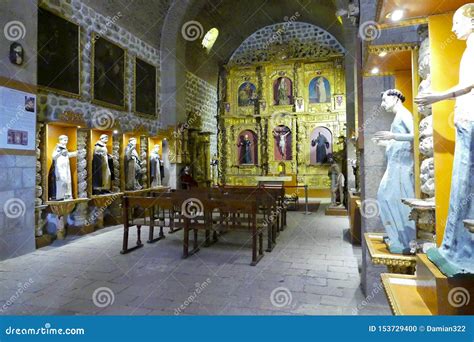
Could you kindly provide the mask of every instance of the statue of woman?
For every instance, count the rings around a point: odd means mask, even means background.
[[[52,156],[52,163],[49,174],[49,200],[65,200],[72,199],[72,182],[70,164],[69,158],[77,157],[77,151],[71,152],[67,151],[68,136],[64,135],[59,136],[59,141],[54,150]]]
[[[125,150],[125,160],[126,190],[139,190],[143,188],[140,183],[141,175],[141,161],[137,151],[136,150],[137,143],[136,138],[129,138],[129,142]]]
[[[400,91],[392,89],[385,91],[382,95],[382,108],[386,111],[395,114],[390,131],[380,131],[375,134],[374,141],[380,145],[386,147],[387,168],[379,186],[377,197],[380,207],[380,215],[388,237],[387,244],[391,253],[410,253],[410,241],[416,240],[415,226],[414,222],[409,220],[410,208],[401,202],[401,198],[414,198],[414,161],[412,144],[414,136],[413,117],[409,110],[403,104],[405,98]]]
[[[278,105],[287,105],[289,104],[288,97],[288,92],[286,79],[283,77],[282,77],[279,82],[278,91]]]
[[[459,84],[448,90],[438,93],[427,93],[421,94],[414,100],[418,104],[424,106],[448,99],[456,99],[454,122],[456,127],[456,139],[452,175],[449,211],[442,244],[439,249],[434,248],[427,251],[428,257],[448,276],[453,276],[457,274],[474,274],[474,240],[471,233],[464,227],[463,220],[474,218],[474,144],[473,140],[474,128],[474,3],[469,3],[459,8],[454,14],[452,30],[459,40],[467,40],[467,47],[462,57],[459,72]]]
[[[102,134],[99,139],[96,143],[94,147],[94,151],[92,163],[92,168],[93,172],[92,176],[93,180],[93,194],[109,193],[111,189],[111,183],[114,178],[113,175],[113,160],[112,156],[108,152],[107,143],[109,139],[108,135]]]
[[[164,172],[163,161],[162,161],[159,153],[160,149],[160,148],[159,144],[155,145],[153,151],[151,152],[150,159],[150,169],[151,183],[151,187],[157,187],[162,185],[162,180],[164,177]]]

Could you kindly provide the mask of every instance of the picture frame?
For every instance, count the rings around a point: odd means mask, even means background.
[[[157,88],[156,84],[157,80],[157,67],[151,64],[138,57],[135,57],[134,70],[134,112],[138,115],[154,118],[157,114]]]

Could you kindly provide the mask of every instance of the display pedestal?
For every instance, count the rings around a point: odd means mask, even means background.
[[[348,215],[347,210],[345,207],[341,206],[334,206],[330,205],[327,209],[326,207],[325,214],[327,216],[346,216]]]
[[[383,239],[384,235],[383,233],[365,233],[364,236],[371,260],[374,265],[385,265],[390,273],[406,274],[410,275],[414,274],[416,265],[416,256],[396,254],[390,253]]]
[[[411,208],[410,217],[411,220],[415,221],[416,227],[416,237],[419,242],[436,243],[434,238],[436,233],[435,222],[435,210],[436,206],[434,200],[412,199],[402,199],[402,203],[410,207]]]
[[[104,227],[104,212],[115,200],[120,199],[123,195],[122,191],[119,193],[115,193],[99,195],[93,195],[90,202],[90,205],[96,208],[91,217],[95,223],[93,226],[95,226],[95,229],[100,229]]]
[[[360,209],[361,203],[360,196],[357,196],[350,192],[349,195],[349,212],[350,226],[351,244],[361,245],[361,216]]]
[[[76,199],[61,201],[51,201],[47,202],[48,207],[49,211],[58,217],[57,235],[57,239],[61,240],[65,238],[66,232],[66,227],[65,216],[69,215],[74,209],[77,204],[80,203],[86,202],[89,200],[86,198],[79,198],[81,199]]]
[[[51,244],[53,240],[50,234],[44,234],[41,236],[36,236],[35,239],[36,248],[38,249],[39,248],[45,247]]]

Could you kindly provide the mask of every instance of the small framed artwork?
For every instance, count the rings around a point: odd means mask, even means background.
[[[338,111],[339,110],[345,110],[346,103],[345,102],[345,96],[343,95],[334,95],[333,100],[334,106],[334,110]]]
[[[304,112],[304,98],[302,97],[297,97],[295,103],[295,111],[298,112]]]
[[[123,110],[125,109],[125,74],[126,50],[105,38],[97,35],[96,38],[92,40],[93,44],[92,52],[93,56],[92,60],[93,64],[92,69],[92,98],[94,103],[113,108]]]
[[[156,117],[156,101],[157,91],[156,86],[157,74],[156,67],[144,61],[137,57],[135,60],[135,99],[134,104],[136,113],[140,115],[144,115],[152,117]]]

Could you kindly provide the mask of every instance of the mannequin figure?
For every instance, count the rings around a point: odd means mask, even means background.
[[[401,202],[401,198],[414,198],[414,162],[412,142],[414,137],[413,132],[413,116],[403,105],[405,98],[400,91],[392,89],[382,93],[382,108],[386,111],[395,114],[390,131],[380,131],[375,134],[374,142],[386,148],[387,167],[379,187],[377,197],[380,207],[380,215],[388,237],[387,244],[391,253],[410,253],[410,241],[415,240],[415,223],[409,220],[410,209]]]
[[[474,3],[469,3],[458,9],[454,14],[452,30],[459,40],[467,40],[467,47],[462,57],[459,72],[459,84],[448,90],[438,93],[427,93],[421,94],[414,100],[418,105],[427,106],[437,102],[449,99],[456,99],[454,122],[456,127],[456,138],[452,176],[449,212],[444,233],[442,245],[438,248],[433,248],[427,251],[428,257],[448,276],[453,276],[457,274],[474,274],[474,240],[471,233],[464,227],[463,220],[474,218],[474,144],[473,140],[474,128]]]
[[[114,179],[113,172],[113,160],[112,156],[108,153],[107,144],[109,138],[107,134],[102,134],[99,139],[96,143],[94,147],[94,152],[92,164],[93,175],[92,173],[93,181],[93,194],[109,193],[111,189],[111,184]]]
[[[164,172],[163,161],[162,161],[159,153],[160,149],[160,145],[155,145],[152,152],[151,151],[150,160],[150,169],[151,183],[151,187],[157,187],[162,185],[162,181],[164,177]]]
[[[72,182],[69,158],[77,157],[77,151],[71,152],[67,151],[68,136],[64,135],[59,136],[59,141],[54,150],[52,156],[52,164],[49,173],[49,196],[50,200],[65,200],[72,199]]]
[[[141,175],[141,162],[140,158],[136,149],[137,143],[136,138],[130,138],[127,146],[125,150],[125,160],[126,190],[139,190],[143,188],[140,183]]]

